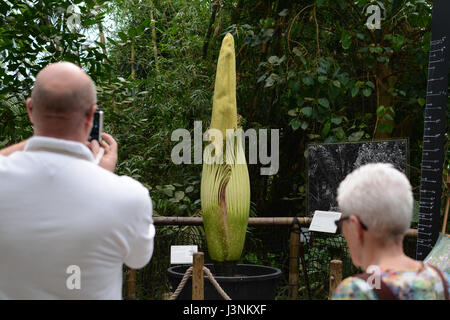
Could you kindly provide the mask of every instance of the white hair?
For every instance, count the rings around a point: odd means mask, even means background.
[[[394,168],[391,164],[383,163],[372,163],[360,167],[348,175],[341,183],[337,191],[337,200],[343,216],[356,215],[367,226],[369,230],[390,238],[405,234],[409,228],[411,223],[413,211],[413,198],[411,185],[407,177],[401,172]]]

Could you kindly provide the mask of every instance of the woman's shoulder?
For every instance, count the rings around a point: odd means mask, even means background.
[[[363,300],[370,299],[379,299],[371,286],[376,283],[377,279],[381,279],[398,299],[414,300],[423,299],[444,299],[444,287],[441,278],[435,271],[428,267],[426,267],[420,271],[414,270],[401,270],[395,271],[391,269],[385,269],[381,268],[376,271],[369,281],[353,276],[345,279],[338,287],[333,294],[333,299],[356,299]],[[450,279],[449,275],[444,273],[448,285]]]
[[[368,282],[360,278],[352,276],[347,278],[343,280],[335,290],[333,294],[333,300],[376,300],[378,299]]]

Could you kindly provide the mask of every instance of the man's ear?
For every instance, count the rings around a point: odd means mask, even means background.
[[[32,100],[31,98],[27,98],[26,103],[27,114],[28,114],[31,124],[34,124],[33,120],[33,116],[32,112],[33,114]]]
[[[93,124],[93,120],[95,112],[98,106],[95,103],[90,109],[86,115],[86,125],[90,127],[88,128],[92,128]]]

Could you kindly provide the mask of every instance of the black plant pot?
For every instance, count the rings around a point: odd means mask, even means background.
[[[236,275],[228,277],[224,276],[215,276],[214,266],[211,264],[204,265],[210,270],[221,287],[228,295],[233,300],[274,300],[279,279],[281,276],[281,270],[276,268],[266,266],[245,264],[238,264],[235,269]],[[185,265],[181,266],[175,266],[168,269],[169,280],[174,292],[182,279],[186,271],[191,266]],[[223,300],[223,299],[205,275],[204,280],[204,296],[205,300]],[[182,300],[192,300],[192,277],[190,277],[177,299]]]

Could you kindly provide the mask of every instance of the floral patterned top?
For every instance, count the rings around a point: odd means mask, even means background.
[[[333,294],[333,300],[380,300],[372,288],[376,283],[376,275],[380,275],[382,280],[391,290],[396,297],[401,300],[441,300],[445,299],[444,292],[444,288],[442,280],[435,270],[426,265],[418,270],[395,270],[373,266],[369,267],[367,272],[372,273],[374,269],[374,275],[367,281],[354,277],[349,277],[342,281]],[[450,292],[450,275],[444,272],[442,272],[447,282],[447,287]]]

